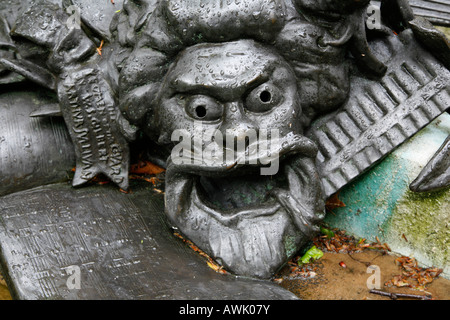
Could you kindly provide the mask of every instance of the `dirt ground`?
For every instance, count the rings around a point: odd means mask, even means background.
[[[427,285],[425,292],[409,288],[388,287],[384,285],[394,277],[401,274],[402,270],[395,262],[397,256],[389,254],[385,255],[381,252],[373,251],[365,251],[361,253],[347,254],[327,253],[320,259],[313,263],[313,270],[316,274],[315,277],[307,279],[290,279],[290,266],[286,267],[281,271],[277,282],[286,289],[292,292],[302,299],[307,300],[390,300],[390,298],[377,295],[370,293],[367,285],[368,279],[375,273],[367,273],[367,265],[375,265],[379,267],[381,279],[380,283],[381,287],[380,291],[418,295],[424,295],[431,294],[433,300],[450,300],[450,281],[441,277],[436,278],[433,282]],[[280,278],[284,279],[280,282]]]

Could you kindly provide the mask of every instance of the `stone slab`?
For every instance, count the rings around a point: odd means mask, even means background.
[[[133,182],[130,194],[124,194],[111,185],[75,189],[65,184],[57,184],[0,197],[0,231],[1,259],[13,296],[18,299],[162,299],[193,299],[208,300],[235,299],[279,300],[297,299],[292,293],[269,281],[259,281],[220,274],[208,267],[205,259],[186,246],[179,238],[175,237],[165,218],[163,195],[153,191],[150,184]]]
[[[444,269],[443,277],[450,278],[450,253],[449,249],[450,237],[450,192],[449,188],[434,192],[415,193],[409,190],[410,183],[414,180],[450,134],[450,115],[445,113],[406,143],[399,148],[371,170],[341,190],[339,198],[347,207],[332,209],[333,213],[329,213],[325,220],[330,226],[346,230],[350,234],[373,241],[378,237],[383,242],[387,242],[394,253],[415,257],[421,265],[429,267],[434,266]]]

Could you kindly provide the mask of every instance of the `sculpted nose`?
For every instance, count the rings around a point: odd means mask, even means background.
[[[245,112],[243,108],[243,103],[237,102],[234,102],[225,104],[224,119],[220,128],[223,136],[226,141],[243,141],[247,140],[253,135],[257,134],[257,126],[253,123],[245,116]]]

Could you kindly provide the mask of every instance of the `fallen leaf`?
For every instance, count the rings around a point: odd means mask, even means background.
[[[166,171],[162,168],[148,161],[139,161],[139,163],[131,165],[130,168],[130,173],[137,174],[139,174],[156,175]]]
[[[419,267],[417,261],[413,258],[403,256],[395,259],[395,263],[402,268],[402,275],[396,276],[391,280],[392,284],[399,287],[404,286],[408,283],[410,287],[419,290],[423,291],[426,289],[426,285],[432,282],[443,270],[436,268],[431,268],[425,269]],[[416,285],[412,282],[417,282],[417,285]]]
[[[207,261],[207,265],[212,269],[217,272],[219,271],[221,267],[216,264],[215,264],[211,262]]]
[[[342,207],[346,207],[346,206],[339,198],[339,193],[336,193],[330,197],[326,202],[326,208],[329,212],[330,211],[334,209]]]
[[[326,237],[331,238],[336,236],[334,232],[331,230],[327,229],[323,227],[320,227],[320,229],[321,233],[325,235]]]
[[[299,265],[300,263],[305,264],[307,264],[315,260],[317,260],[323,257],[324,253],[319,249],[315,246],[313,246],[305,253],[299,261]]]
[[[392,282],[395,286],[400,287],[409,287],[412,285],[401,276],[395,276],[392,280]]]
[[[209,267],[215,271],[222,274],[227,274],[227,271],[223,269],[223,267],[218,264],[210,257],[204,252],[197,247],[194,243],[189,240],[185,239],[180,233],[176,232],[172,233],[180,239],[185,243],[194,251],[203,257],[207,260],[206,262]]]
[[[101,40],[100,46],[97,48],[97,52],[101,57],[102,55],[102,51],[104,43],[104,40]]]

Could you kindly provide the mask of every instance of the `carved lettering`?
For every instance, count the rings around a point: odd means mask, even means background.
[[[58,91],[62,105],[62,113],[70,129],[71,136],[76,149],[77,159],[77,169],[74,179],[74,185],[79,185],[93,178],[98,173],[102,172],[123,189],[128,188],[128,163],[129,152],[127,142],[121,133],[115,120],[118,110],[109,86],[98,71],[93,69],[86,69],[66,75]]]

